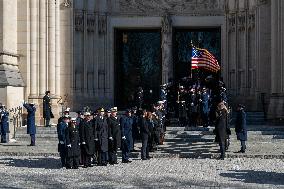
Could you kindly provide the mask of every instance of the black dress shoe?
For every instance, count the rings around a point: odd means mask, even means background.
[[[88,166],[86,165],[84,165],[83,168],[88,168]]]
[[[145,157],[148,159],[154,158],[151,156],[147,156],[149,157]]]
[[[88,167],[93,167],[93,165],[88,165]]]
[[[131,163],[133,161],[127,160],[123,160],[122,163]]]
[[[149,160],[146,158],[141,158],[141,160]]]

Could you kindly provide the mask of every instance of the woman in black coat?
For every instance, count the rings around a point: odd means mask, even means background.
[[[227,127],[228,111],[224,103],[222,102],[218,104],[216,114],[216,123],[215,127],[216,135],[216,141],[220,142],[219,143],[220,149],[221,154],[220,159],[224,159],[225,158],[225,154],[227,135]]]
[[[68,169],[72,168],[74,169],[78,169],[79,164],[80,150],[80,140],[78,128],[76,126],[76,118],[72,118],[71,123],[66,130],[66,134],[65,135],[66,139],[67,153],[67,157],[66,168]]]

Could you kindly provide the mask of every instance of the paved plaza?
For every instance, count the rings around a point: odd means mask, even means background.
[[[0,173],[1,175],[0,188],[95,188],[270,188],[284,188],[284,161],[280,159],[259,159],[241,158],[227,159],[223,161],[212,159],[167,158],[152,159],[148,161],[136,160],[129,164],[119,164],[114,166],[100,167],[94,167],[86,169],[81,168],[77,170],[68,170],[60,168],[60,162],[58,157],[8,157],[0,156]]]

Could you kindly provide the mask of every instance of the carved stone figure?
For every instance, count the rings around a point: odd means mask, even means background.
[[[84,30],[84,16],[83,12],[75,12],[75,31],[79,31],[83,32]]]
[[[98,31],[99,35],[104,35],[106,33],[107,27],[107,22],[106,24],[107,20],[106,15],[99,15],[98,22]]]

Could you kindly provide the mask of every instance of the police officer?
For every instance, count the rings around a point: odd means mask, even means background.
[[[80,140],[79,133],[78,129],[76,125],[76,118],[72,118],[71,121],[71,122],[66,130],[66,136],[65,134],[66,140],[67,153],[66,162],[66,168],[69,169],[78,169],[79,165],[80,149]]]
[[[111,165],[116,164],[118,164],[117,159],[117,153],[118,149],[121,145],[121,130],[120,123],[119,119],[117,115],[117,107],[115,107],[111,109],[111,114],[109,118],[108,117],[109,135],[109,162]]]
[[[235,129],[238,141],[239,139],[241,143],[241,151],[240,149],[239,153],[245,153],[246,147],[245,141],[247,141],[247,136],[246,119],[246,114],[244,110],[244,106],[241,104],[239,104],[237,108],[237,113],[235,125]]]
[[[59,143],[58,146],[58,150],[60,155],[62,167],[65,167],[66,165],[66,157],[67,153],[66,148],[66,133],[70,120],[70,119],[69,115],[65,115],[60,123],[57,124],[57,131]]]
[[[45,96],[43,98],[43,117],[45,120],[45,127],[50,127],[50,119],[53,118],[54,118],[54,116],[51,109],[50,95],[50,91],[46,91],[45,94]]]
[[[133,119],[131,115],[131,110],[127,110],[125,116],[124,115],[121,119],[121,126],[122,142],[121,146],[122,150],[122,163],[128,163],[132,162],[129,160],[129,155],[132,145],[132,133]]]
[[[36,132],[35,117],[36,108],[34,103],[28,103],[24,102],[23,106],[26,108],[28,113],[27,118],[27,134],[29,134],[31,138],[31,142],[30,146],[35,146],[35,136]]]
[[[0,118],[1,134],[1,143],[7,143],[7,136],[6,134],[9,130],[9,113],[6,109],[5,105],[1,105],[3,106],[0,106]]]
[[[95,125],[98,142],[99,154],[98,153],[99,158],[98,165],[105,166],[107,165],[108,157],[108,144],[109,136],[107,118],[104,114],[105,113],[103,108],[101,108],[100,107],[98,116],[95,119]]]

